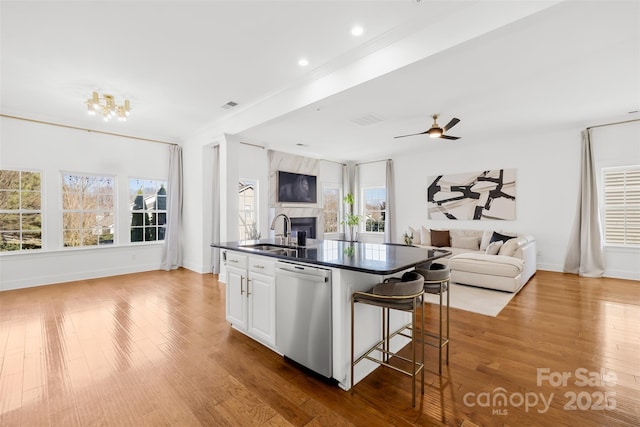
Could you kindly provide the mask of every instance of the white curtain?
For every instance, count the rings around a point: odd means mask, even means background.
[[[213,199],[212,208],[212,242],[220,242],[220,181],[219,146],[215,146],[213,149],[213,170],[212,201]],[[219,274],[220,270],[220,261],[219,248],[213,248],[213,263],[212,274]]]
[[[183,185],[182,148],[177,145],[170,145],[168,190],[167,201],[167,225],[161,265],[161,269],[168,270],[176,269],[181,266],[181,259],[182,255],[180,237],[180,228],[182,221]]]
[[[344,196],[349,193],[354,196],[353,212],[344,212],[345,215],[349,213],[358,214],[359,210],[359,172],[358,165],[351,162],[349,162],[343,166],[343,190]],[[349,240],[352,239],[350,227],[345,226],[344,233],[345,239]],[[349,209],[349,205],[343,204],[345,210]]]
[[[564,264],[564,272],[576,274],[587,277],[602,277],[605,267],[600,218],[598,204],[596,172],[594,165],[591,129],[586,129],[582,134],[581,174],[577,213],[570,237]]]
[[[386,162],[386,182],[385,219],[384,243],[393,243],[391,220],[394,216],[395,200],[395,190],[393,168],[393,161],[389,158]]]

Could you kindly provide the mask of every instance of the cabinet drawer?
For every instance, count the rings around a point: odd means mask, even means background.
[[[248,267],[249,271],[258,273],[273,277],[275,274],[275,261],[268,257],[254,256],[250,256],[248,260]]]
[[[238,267],[236,268],[246,269],[247,265],[247,256],[240,253],[235,252],[231,251],[226,251],[226,259],[225,264],[229,266]]]

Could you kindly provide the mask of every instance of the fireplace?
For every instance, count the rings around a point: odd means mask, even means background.
[[[302,231],[306,231],[307,238],[316,238],[316,217],[291,217],[291,224],[292,232]]]

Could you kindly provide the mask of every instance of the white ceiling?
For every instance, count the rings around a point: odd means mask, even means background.
[[[225,133],[247,142],[278,150],[337,160],[372,160],[430,144],[470,144],[519,133],[590,125],[613,119],[638,118],[627,113],[640,109],[640,1],[435,1],[429,0],[359,1],[179,1],[169,2],[147,1],[2,1],[1,6],[1,114],[181,143],[196,136],[214,139]],[[108,122],[87,115],[84,103],[93,90],[132,100],[132,113],[128,123]],[[459,141],[429,140],[425,135],[395,140],[393,136],[424,131],[430,126],[432,113],[442,113],[441,126],[455,116],[462,120],[450,133],[462,137]],[[355,23],[366,28],[363,36],[355,38],[348,32]],[[364,126],[352,120],[372,116],[381,121]],[[311,64],[303,69],[296,64],[301,55],[307,57]],[[229,111],[220,107],[230,100],[240,105]]]

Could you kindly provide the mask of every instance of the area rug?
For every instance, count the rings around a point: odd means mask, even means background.
[[[512,293],[456,284],[454,282],[451,287],[450,303],[451,307],[488,316],[496,317],[516,294]],[[425,300],[434,304],[439,304],[439,295],[425,294]],[[447,298],[445,293],[442,298]]]

